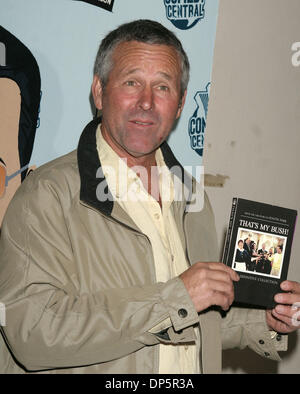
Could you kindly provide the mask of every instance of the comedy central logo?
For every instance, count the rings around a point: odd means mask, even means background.
[[[205,0],[164,0],[166,11],[166,16],[173,24],[176,27],[183,30],[189,29],[196,25],[200,20],[204,18],[205,14]]]
[[[188,128],[190,139],[191,148],[198,154],[202,157],[203,153],[204,143],[204,136],[206,125],[207,114],[209,97],[210,83],[208,83],[204,91],[199,91],[195,94],[194,99],[196,101],[197,107],[195,111],[190,119]]]

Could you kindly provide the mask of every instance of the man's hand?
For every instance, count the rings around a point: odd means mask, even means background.
[[[233,281],[238,281],[239,277],[237,273],[227,266],[219,262],[198,262],[180,275],[197,311],[200,312],[213,305],[218,305],[224,310],[228,310],[230,307],[234,299]]]
[[[300,328],[300,283],[292,281],[285,281],[281,283],[281,289],[288,293],[279,293],[275,295],[274,299],[278,304],[274,309],[266,311],[266,318],[269,328],[277,332],[282,333],[289,333],[294,331]]]

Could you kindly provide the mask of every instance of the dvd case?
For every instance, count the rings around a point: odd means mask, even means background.
[[[287,278],[290,257],[297,214],[296,210],[281,207],[259,202],[238,198],[233,198],[232,206],[222,260],[224,264],[237,271],[240,277],[240,281],[234,282],[235,298],[235,303],[245,304],[270,308],[275,307],[274,295],[280,291],[280,283]]]

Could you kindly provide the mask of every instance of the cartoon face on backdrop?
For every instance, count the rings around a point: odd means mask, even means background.
[[[1,57],[0,66],[0,228],[2,220],[8,205],[18,187],[25,178],[29,170],[29,163],[32,152],[37,125],[40,101],[40,89],[41,85],[39,69],[35,59],[31,53],[17,38],[0,26]]]
[[[16,172],[20,167],[20,163],[18,151],[18,136],[21,102],[20,90],[17,84],[13,80],[5,78],[0,78],[0,150],[0,220],[2,220],[8,204],[21,182],[21,175],[19,174],[9,180],[9,172]]]

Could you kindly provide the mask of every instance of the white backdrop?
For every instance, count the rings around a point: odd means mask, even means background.
[[[191,62],[191,77],[186,104],[183,114],[169,140],[175,154],[183,165],[200,165],[203,158],[190,147],[189,121],[198,107],[194,98],[199,91],[204,91],[210,81],[218,8],[218,0],[200,1],[185,7],[185,0],[114,0],[113,13],[82,1],[66,0],[0,0],[0,24],[24,43],[31,51],[39,64],[42,84],[42,95],[40,113],[40,126],[37,131],[31,163],[38,166],[76,148],[79,137],[85,125],[91,120],[93,116],[90,103],[90,88],[92,81],[93,64],[99,44],[104,35],[122,23],[135,19],[144,18],[157,20],[173,31],[182,42]],[[167,17],[166,10],[175,17],[179,11],[186,12],[195,9],[195,15],[190,14],[187,23],[192,24],[197,16],[201,4],[205,16],[191,28],[183,30],[173,25]],[[201,107],[197,115],[203,114],[203,106],[198,94],[198,103]],[[199,129],[201,122],[193,120],[192,131],[197,124]],[[193,141],[197,142],[201,139],[194,136]]]

